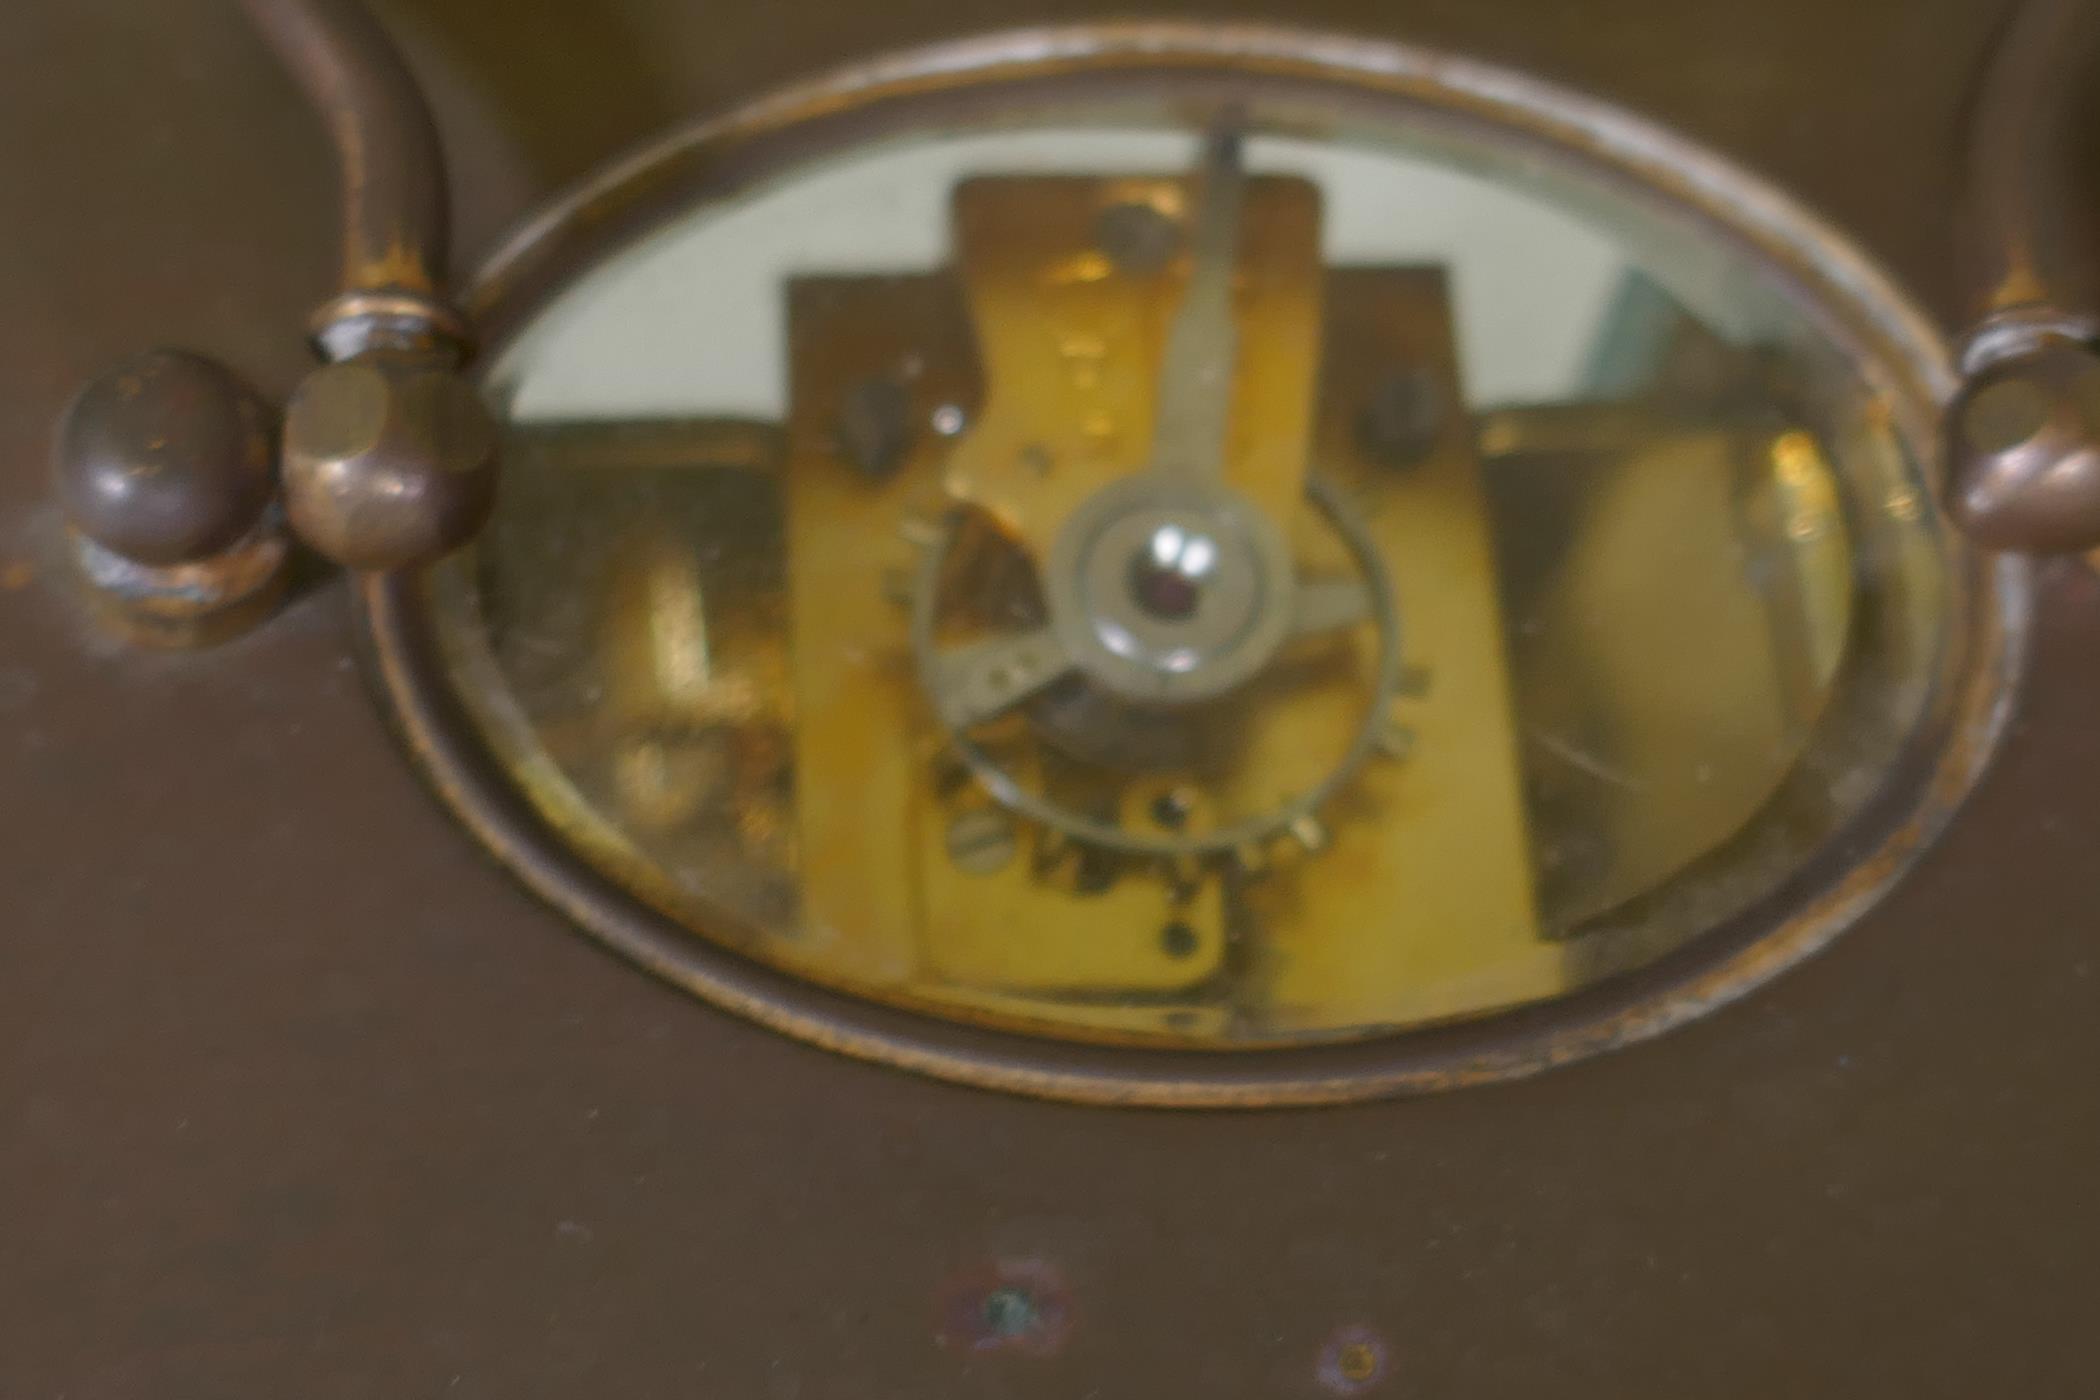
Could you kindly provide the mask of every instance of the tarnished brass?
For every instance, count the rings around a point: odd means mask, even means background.
[[[2083,0],[2018,0],[1997,42],[1973,105],[1965,151],[1970,317],[1957,353],[1965,380],[1948,405],[1944,432],[1946,509],[1953,520],[1986,548],[2043,554],[2082,553],[2100,546],[2100,413],[2093,386],[2100,378],[2100,297],[2089,238],[2091,193],[2054,176],[2090,119],[2081,102],[2100,51],[2100,23]]]
[[[157,349],[120,362],[85,386],[67,407],[53,444],[52,483],[67,520],[71,556],[98,614],[119,634],[145,646],[190,647],[225,640],[267,617],[285,588],[289,549],[277,500],[276,414],[254,389],[216,361],[192,353]]]
[[[284,488],[289,522],[305,541],[338,563],[354,569],[381,570],[432,562],[476,535],[493,507],[497,468],[495,430],[478,397],[446,352],[382,350],[362,353],[318,369],[303,382],[287,406],[284,434]]]
[[[119,363],[76,395],[58,429],[52,466],[55,492],[74,530],[117,555],[148,565],[172,565],[203,559],[232,547],[256,529],[275,498],[275,414],[259,395],[224,366],[196,354],[158,349]]]
[[[1974,538],[1986,547],[2044,553],[2080,553],[2100,546],[2100,351],[2090,342],[2057,333],[2039,333],[1978,367],[1949,406],[1947,439],[1949,475],[1945,491],[1947,512]]]
[[[1503,417],[1487,425],[1500,447],[1504,568],[1522,577],[1524,553],[1562,535],[1554,564],[1531,585],[1512,642],[1522,688],[1525,764],[1555,836],[1539,853],[1557,928],[1563,935],[1639,896],[1731,838],[1765,807],[1814,730],[1843,656],[1851,621],[1852,564],[1831,470],[1812,434],[1745,427],[1697,430],[1651,422],[1632,440],[1600,423],[1587,451],[1565,441],[1526,450],[1519,425]],[[1547,518],[1524,484],[1548,472],[1580,500],[1575,527]]]
[[[306,93],[333,144],[341,181],[342,253],[340,292],[311,317],[313,345],[325,363],[300,386],[287,409],[283,488],[290,523],[310,547],[348,569],[379,571],[425,565],[470,540],[488,519],[494,488],[493,431],[459,368],[474,339],[465,318],[449,304],[450,197],[442,147],[426,95],[383,24],[358,0],[244,0],[250,19]]]

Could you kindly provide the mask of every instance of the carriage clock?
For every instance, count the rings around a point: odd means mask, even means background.
[[[0,504],[0,822],[11,886],[6,1395],[974,1396],[2065,1395],[2086,1394],[2095,1266],[2094,734],[2083,705],[2100,605],[2100,325],[2086,109],[2100,23],[2078,0],[1860,0],[1852,5],[1311,5],[1302,13],[1112,17],[1001,6],[503,5],[462,0],[186,0],[167,9],[23,2],[4,20],[10,474]]]

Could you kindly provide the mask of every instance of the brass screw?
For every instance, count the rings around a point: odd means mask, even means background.
[[[1193,956],[1200,949],[1200,937],[1194,928],[1185,921],[1175,920],[1165,925],[1161,932],[1161,948],[1169,958],[1180,960]]]
[[[1414,465],[1431,455],[1442,439],[1446,417],[1444,388],[1432,372],[1419,366],[1399,366],[1386,371],[1374,382],[1360,409],[1356,426],[1359,443],[1370,456],[1388,467],[1402,468]]]
[[[909,388],[894,378],[879,376],[857,382],[844,395],[834,429],[839,452],[872,481],[886,478],[900,468],[916,437],[911,419],[912,397]]]
[[[1123,273],[1135,276],[1154,276],[1165,270],[1181,247],[1182,232],[1178,222],[1150,204],[1137,201],[1115,203],[1100,212],[1095,225],[1095,241]]]

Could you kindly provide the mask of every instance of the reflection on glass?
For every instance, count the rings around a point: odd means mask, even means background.
[[[455,676],[471,710],[532,800],[588,857],[703,936],[857,993],[1049,1034],[1234,1046],[1359,1035],[1541,1000],[1655,959],[1766,894],[1870,794],[1918,710],[1939,642],[1939,545],[1911,463],[1854,368],[1745,261],[1618,194],[1373,140],[1322,143],[1252,132],[1056,128],[905,141],[788,178],[740,204],[675,223],[579,280],[508,349],[489,381],[509,424],[504,503],[489,539],[434,584]]]

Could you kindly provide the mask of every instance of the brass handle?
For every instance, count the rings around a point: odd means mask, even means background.
[[[495,494],[494,431],[460,369],[472,341],[465,320],[448,300],[449,192],[441,143],[424,93],[382,25],[359,0],[242,0],[249,14],[322,118],[335,146],[342,177],[343,265],[341,292],[317,311],[312,327],[314,345],[326,363],[301,383],[286,409],[282,465],[285,508],[290,526],[306,543],[347,568],[381,571],[427,563],[471,539],[485,523]]]
[[[159,350],[122,362],[89,384],[70,406],[54,440],[53,486],[67,517],[73,557],[100,611],[130,637],[150,644],[192,646],[224,638],[265,616],[282,592],[290,556],[285,526],[322,554],[347,567],[383,571],[425,563],[463,544],[482,528],[494,501],[495,430],[461,368],[471,344],[467,324],[446,297],[450,199],[438,135],[425,96],[383,28],[359,0],[242,0],[248,12],[325,121],[341,166],[345,257],[340,289],[313,318],[313,345],[324,362],[295,392],[282,420],[235,374],[205,356]]]
[[[383,27],[359,0],[242,0],[253,23],[298,82],[329,130],[341,167],[343,215],[343,290],[346,295],[394,295],[440,300],[449,253],[449,195],[442,146],[425,96]]]
[[[2089,0],[2029,0],[2014,13],[1985,72],[1965,157],[1976,319],[1959,345],[1960,388],[1947,407],[1945,503],[1950,517],[1978,542],[1990,548],[2035,553],[2088,551],[2100,546],[2100,300],[2093,287],[2093,265],[2100,248],[2065,243],[2065,233],[2086,226],[2059,207],[2064,189],[2051,158],[2071,124],[2073,100],[2100,55],[2100,28]]]

